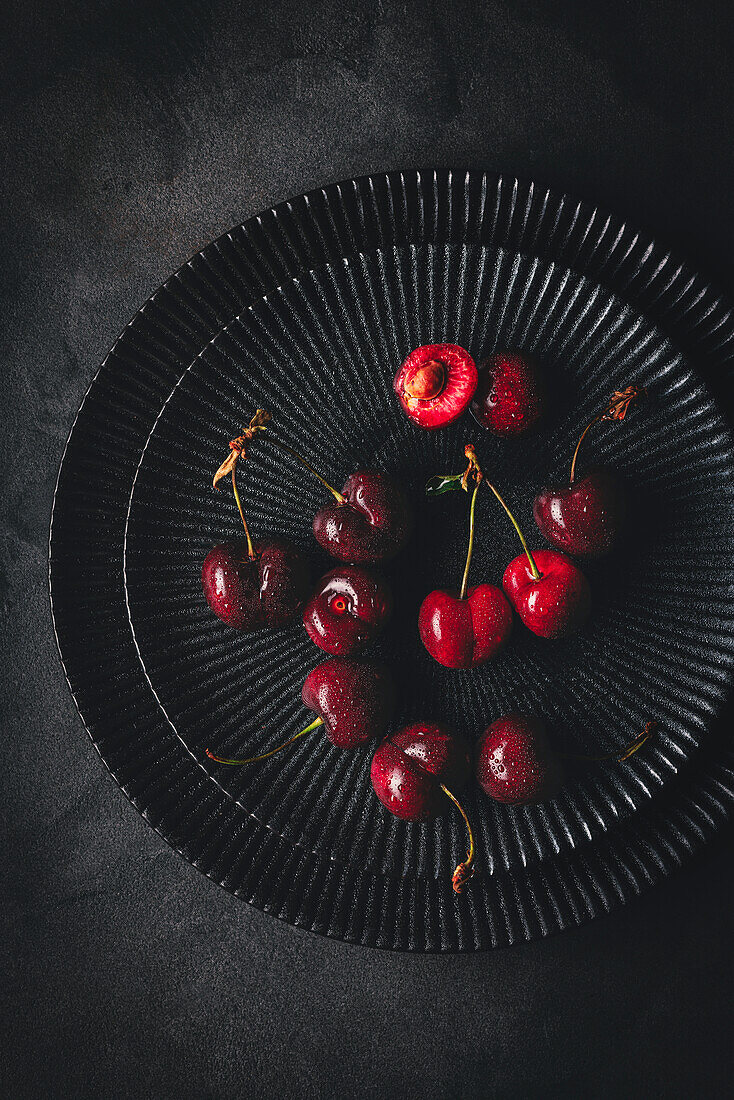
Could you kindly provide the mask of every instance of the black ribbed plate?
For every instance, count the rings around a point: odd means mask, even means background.
[[[60,646],[77,704],[104,759],[128,796],[171,844],[228,889],[297,925],[361,943],[421,950],[482,948],[529,938],[586,919],[662,875],[714,827],[730,807],[734,780],[721,735],[734,655],[733,622],[734,460],[729,432],[707,383],[728,409],[734,329],[729,311],[700,280],[612,219],[512,181],[446,174],[400,175],[352,181],[283,205],[214,242],[168,282],[132,321],[105,362],[80,411],[60,472],[51,541],[52,599]],[[658,738],[626,765],[580,770],[553,804],[516,811],[496,806],[472,790],[465,799],[479,838],[480,871],[463,897],[453,896],[449,876],[465,845],[458,817],[415,828],[386,815],[369,789],[369,752],[340,753],[318,734],[258,766],[228,770],[209,763],[204,748],[235,754],[266,750],[305,725],[299,685],[321,656],[299,626],[249,637],[234,635],[209,613],[200,591],[199,566],[211,543],[238,530],[232,495],[211,490],[211,477],[231,438],[259,404],[273,412],[278,431],[335,482],[365,463],[389,470],[407,482],[419,512],[412,546],[389,569],[398,611],[379,649],[396,668],[402,689],[398,720],[434,715],[476,737],[495,716],[515,707],[547,715],[557,744],[589,753],[624,745],[652,717],[662,723]],[[592,625],[576,640],[546,644],[519,627],[505,655],[476,671],[452,674],[429,661],[416,638],[417,606],[429,588],[458,579],[464,553],[466,506],[464,495],[426,503],[421,492],[427,475],[461,467],[463,443],[471,438],[532,535],[531,495],[550,476],[562,476],[582,426],[613,389],[632,380],[650,388],[650,401],[621,425],[599,429],[590,442],[595,454],[624,471],[634,492],[630,536],[614,558],[588,569],[596,601]],[[478,357],[500,346],[523,346],[540,357],[556,397],[554,414],[530,441],[499,443],[468,419],[441,433],[424,433],[404,420],[390,389],[395,368],[412,346],[442,340],[462,343]],[[329,564],[315,552],[309,522],[324,496],[291,460],[263,446],[242,471],[245,506],[257,531],[285,534],[311,552],[315,573]],[[496,580],[518,548],[508,524],[487,499],[482,503],[474,577]]]

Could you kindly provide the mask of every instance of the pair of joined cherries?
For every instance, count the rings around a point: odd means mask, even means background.
[[[571,559],[553,550],[530,551],[518,524],[496,487],[484,478],[473,445],[467,444],[464,451],[469,463],[463,474],[440,476],[429,480],[427,491],[430,496],[461,488],[468,490],[469,481],[474,481],[469,512],[469,541],[466,561],[460,590],[438,589],[426,595],[419,612],[419,634],[426,649],[437,662],[451,669],[473,668],[488,661],[503,649],[511,634],[514,608],[526,626],[537,635],[550,639],[560,638],[575,632],[586,620],[591,608],[591,594],[587,578]],[[523,552],[509,563],[504,573],[502,587],[487,583],[468,587],[469,571],[473,553],[476,503],[479,490],[483,482],[491,490],[509,517],[521,541]]]
[[[305,629],[313,641],[328,654],[348,656],[363,652],[377,637],[392,612],[392,595],[384,577],[363,566],[389,560],[404,547],[412,527],[412,513],[402,489],[386,474],[360,470],[349,476],[340,492],[331,486],[303,458],[281,441],[268,436],[272,444],[299,460],[330,492],[335,500],[321,507],[313,519],[313,533],[320,546],[343,564],[325,574],[311,591],[307,559],[295,546],[281,539],[252,540],[239,495],[236,476],[238,461],[246,456],[249,443],[267,429],[270,415],[259,409],[242,435],[230,442],[230,454],[214,475],[215,488],[229,474],[244,530],[245,539],[229,540],[211,548],[202,566],[202,586],[209,606],[222,621],[241,631],[284,626],[301,611]]]
[[[435,589],[424,600],[419,613],[419,632],[425,648],[438,663],[453,669],[476,667],[494,657],[507,644],[512,628],[512,606],[526,626],[538,636],[554,640],[574,633],[583,625],[591,610],[591,589],[583,572],[569,556],[598,557],[612,549],[624,516],[624,495],[613,473],[603,469],[591,469],[580,481],[575,480],[577,461],[581,443],[593,425],[602,421],[621,420],[643,391],[633,386],[615,392],[603,410],[588,423],[574,451],[569,486],[542,490],[535,499],[534,514],[538,526],[551,543],[563,550],[530,550],[517,521],[495,486],[484,478],[473,446],[469,443],[464,450],[469,463],[463,474],[439,476],[429,480],[426,493],[433,496],[457,489],[469,490],[469,481],[475,482],[469,512],[469,543],[461,590]],[[476,500],[481,483],[486,484],[505,511],[519,537],[523,551],[506,567],[501,587],[487,583],[468,587],[469,570],[473,551]]]

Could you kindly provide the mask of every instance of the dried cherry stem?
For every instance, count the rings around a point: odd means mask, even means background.
[[[257,409],[248,426],[241,435],[229,443],[231,453],[218,469],[213,480],[214,487],[217,488],[219,481],[236,467],[239,458],[247,458],[245,447],[255,436],[259,432],[264,432],[268,430],[268,424],[272,418],[270,413],[263,409]],[[288,453],[295,458],[326,487],[339,503],[345,503],[346,498],[331,485],[297,452],[281,441],[268,435],[270,442],[276,447]]]
[[[213,487],[218,490],[220,481],[227,475],[231,474],[234,496],[243,525],[247,542],[248,556],[251,561],[255,560],[257,556],[254,550],[253,544],[242,506],[236,482],[236,472],[239,459],[247,457],[246,450],[246,444],[250,442],[259,431],[264,431],[270,416],[264,410],[258,409],[252,418],[248,427],[241,435],[229,443],[230,453],[215,473],[213,480]]]
[[[587,425],[581,435],[575,449],[570,470],[570,484],[574,483],[578,455],[582,443],[587,434],[595,424],[604,421],[623,421],[630,407],[647,394],[644,388],[631,385],[622,391],[615,391],[612,395],[603,411],[595,416]]]
[[[462,480],[462,484],[466,488],[464,482],[473,470],[476,478],[478,470],[479,477],[483,479],[502,507],[510,520],[518,536],[529,563],[531,574],[534,580],[540,579],[540,573],[522,532],[513,514],[497,489],[481,472],[474,447],[468,443],[465,447],[465,455],[469,460],[469,464]]]
[[[469,839],[469,845],[466,859],[457,866],[452,876],[452,883],[454,891],[458,894],[462,893],[463,888],[473,875],[475,869],[473,865],[475,849],[473,832],[468,818],[463,808],[456,797],[445,785],[441,783],[441,789],[459,811],[467,828]]]
[[[559,753],[563,758],[593,762],[604,762],[612,760],[619,762],[624,762],[637,752],[657,729],[659,724],[655,721],[650,721],[646,725],[642,733],[620,753],[616,752],[602,755],[589,755],[570,753]]]
[[[276,748],[266,753],[243,759],[233,759],[223,758],[214,754],[209,749],[205,749],[207,757],[218,763],[239,766],[266,759],[276,754],[303,736],[323,725],[323,719],[319,717],[304,729],[288,740]]]

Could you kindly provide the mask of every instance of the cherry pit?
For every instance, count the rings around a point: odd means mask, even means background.
[[[542,715],[515,713],[487,715],[473,754],[465,735],[428,716],[397,729],[390,728],[399,692],[389,668],[366,654],[389,623],[395,601],[383,569],[408,545],[414,524],[411,505],[403,487],[386,473],[363,468],[347,472],[341,490],[334,488],[312,465],[274,432],[269,412],[258,408],[245,429],[229,443],[229,452],[213,477],[214,488],[229,478],[244,534],[218,542],[205,557],[200,578],[207,604],[222,623],[240,633],[298,628],[298,620],[323,657],[304,679],[301,700],[315,718],[281,745],[253,755],[232,758],[205,751],[218,764],[241,766],[270,758],[300,738],[321,729],[333,747],[354,751],[378,740],[369,769],[373,792],[388,812],[405,822],[424,823],[449,810],[461,815],[468,835],[468,853],[452,874],[453,891],[460,894],[475,870],[475,840],[470,820],[458,796],[471,778],[492,801],[515,807],[555,799],[566,781],[568,756],[555,749]],[[592,611],[591,585],[577,561],[609,554],[617,543],[625,517],[625,492],[615,471],[592,463],[577,477],[578,456],[585,438],[597,424],[621,422],[646,393],[637,385],[614,391],[584,429],[573,453],[568,481],[540,488],[532,510],[537,527],[551,547],[532,548],[473,441],[466,443],[464,469],[431,476],[425,488],[429,499],[460,491],[468,495],[467,552],[458,583],[429,591],[417,611],[417,636],[431,659],[447,670],[471,670],[496,659],[510,643],[514,631],[525,628],[552,646],[583,629]],[[392,383],[400,407],[417,430],[438,431],[470,410],[476,424],[498,438],[521,437],[546,417],[547,382],[536,359],[518,349],[494,352],[477,365],[466,349],[447,343],[416,347],[404,360]],[[239,466],[267,444],[297,460],[319,482],[328,498],[313,517],[313,537],[334,565],[313,584],[308,558],[302,549],[274,534],[250,531],[238,485]],[[508,562],[501,577],[470,576],[477,528],[487,500],[502,508],[522,551]],[[657,726],[651,720],[623,750],[602,756],[576,756],[586,764],[626,760],[639,750]]]

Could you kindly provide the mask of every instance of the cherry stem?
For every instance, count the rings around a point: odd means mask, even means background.
[[[247,543],[249,561],[256,561],[256,555],[248,526],[245,517],[237,486],[236,477],[237,462],[235,462],[232,467],[231,476],[234,495],[244,529]]]
[[[465,567],[460,592],[460,599],[465,599],[466,595],[469,571],[473,553],[475,526],[475,509],[476,501],[482,478],[482,474],[479,474],[472,494],[469,517],[469,541]]]
[[[559,753],[563,758],[592,762],[604,762],[612,760],[619,762],[624,762],[637,752],[657,729],[659,724],[655,721],[650,721],[646,725],[642,733],[623,750],[621,754],[617,751],[602,755],[589,755],[570,753]]]
[[[250,562],[254,561],[257,556],[255,552],[238,491],[236,480],[236,470],[240,458],[247,458],[246,445],[255,437],[258,432],[264,431],[271,416],[265,410],[257,409],[248,426],[236,439],[229,441],[230,452],[226,459],[221,463],[213,478],[213,487],[218,490],[220,481],[230,473],[234,495],[245,532]]]
[[[521,530],[515,518],[499,492],[493,484],[485,479],[485,483],[491,490],[511,521],[519,538],[529,563],[531,574],[534,580],[539,580],[541,575]]]
[[[266,759],[276,754],[306,734],[314,730],[323,725],[323,719],[319,717],[304,729],[288,740],[276,748],[268,752],[245,759],[233,759],[223,758],[214,754],[207,748],[206,755],[212,760],[218,763],[230,765],[243,765]]]
[[[582,443],[589,430],[597,423],[603,421],[622,421],[631,407],[647,394],[645,389],[631,384],[623,390],[614,392],[608,401],[606,407],[591,420],[582,433],[573,455],[570,473],[570,484],[574,483],[578,455]]]
[[[445,785],[441,784],[441,789],[459,811],[465,823],[469,837],[469,845],[466,859],[457,866],[452,876],[452,883],[455,893],[460,894],[467,883],[474,873],[473,865],[475,849],[473,832],[468,818],[463,808],[456,797]]]
[[[487,485],[491,490],[511,521],[518,535],[530,566],[531,575],[535,581],[539,580],[541,575],[519,526],[508,506],[495,486],[485,478],[479,464],[473,444],[466,444],[464,450],[468,465],[462,476],[461,483],[462,488],[467,491],[468,482],[471,476],[475,479],[476,485],[471,505],[469,550],[460,597],[464,598],[469,567],[473,546],[474,522],[474,505],[477,491],[481,482],[485,480]]]
[[[595,424],[602,419],[603,414],[599,414],[591,420],[582,433],[576,446],[572,460],[570,475],[570,484],[574,483],[577,460],[581,445],[586,435]]]
[[[278,448],[286,452],[296,459],[320,481],[339,503],[343,504],[346,502],[346,498],[322,477],[300,454],[281,441],[270,436],[268,436],[271,443]]]

